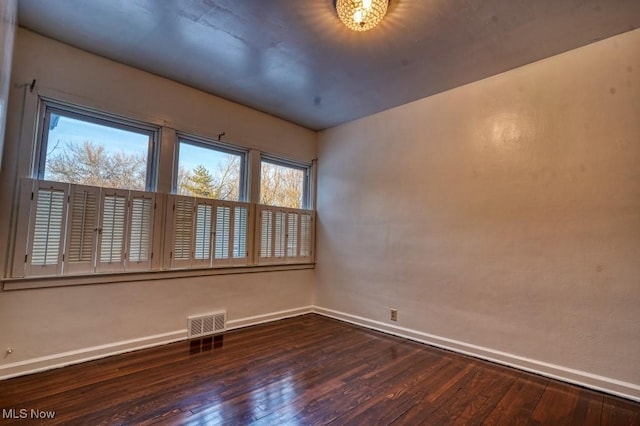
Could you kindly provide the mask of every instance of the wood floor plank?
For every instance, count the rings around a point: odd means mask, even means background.
[[[640,404],[612,396],[608,395],[603,395],[603,400],[601,424],[606,425],[616,426],[620,425],[629,426],[633,425],[636,426],[640,425]]]
[[[571,420],[578,402],[579,388],[566,386],[558,382],[550,381],[546,387],[531,416],[531,419],[541,424],[566,425],[572,425]]]
[[[0,409],[31,409],[55,411],[56,417],[45,424],[84,425],[138,424],[143,425],[212,425],[359,424],[374,425],[459,424],[640,425],[640,404],[428,346],[317,315],[311,314],[236,330],[214,337],[170,344],[4,381],[0,383]],[[29,424],[20,418],[4,418],[2,424]]]
[[[537,405],[548,384],[549,379],[531,375],[521,374],[514,382],[491,411],[482,421],[483,424],[490,425],[498,425],[507,423],[516,424],[526,424],[527,420],[531,418],[531,414]]]

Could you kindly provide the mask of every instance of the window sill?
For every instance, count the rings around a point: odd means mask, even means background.
[[[204,276],[258,273],[298,270],[315,269],[315,263],[297,263],[295,264],[261,265],[252,265],[236,267],[224,267],[197,269],[180,269],[137,272],[99,273],[79,275],[53,276],[21,278],[5,278],[1,280],[3,291],[19,290],[86,285],[91,285],[160,280],[165,280]]]

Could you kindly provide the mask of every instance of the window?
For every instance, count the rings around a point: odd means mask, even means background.
[[[45,101],[44,106],[39,152],[39,159],[36,169],[36,177],[44,180],[101,187],[144,191],[155,189],[154,178],[154,150],[158,132],[157,128],[132,121]]]
[[[32,177],[20,179],[12,241],[11,278],[21,278],[120,273],[183,269],[200,269],[312,263],[315,213],[309,209],[309,165],[261,154],[251,162],[256,168],[254,178],[260,177],[261,204],[248,202],[249,150],[177,132],[174,150],[164,150],[162,156],[174,156],[172,188],[163,178],[157,188],[157,176],[168,171],[157,170],[158,164],[167,164],[168,158],[161,159],[158,145],[160,128],[147,124],[49,100],[42,100]]]
[[[241,201],[246,200],[245,174],[246,151],[226,146],[206,140],[193,137],[180,137],[178,145],[178,156],[174,183],[175,193],[182,195],[233,201]]]
[[[300,209],[309,207],[309,166],[274,158],[267,156],[263,156],[261,163],[260,200],[260,204]]]

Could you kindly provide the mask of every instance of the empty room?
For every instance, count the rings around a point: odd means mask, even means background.
[[[640,425],[640,1],[633,0],[0,0],[0,424],[317,425],[430,425],[453,424]]]

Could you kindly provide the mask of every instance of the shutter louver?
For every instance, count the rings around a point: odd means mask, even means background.
[[[295,213],[288,213],[287,218],[287,257],[298,257],[298,222],[299,214]]]
[[[26,264],[24,269],[26,276],[58,275],[62,273],[63,253],[67,216],[67,199],[69,192],[69,185],[55,182],[36,181],[31,194],[30,207],[31,211],[28,216],[29,228],[28,235],[27,256],[24,261]]]
[[[124,256],[126,220],[127,197],[125,191],[105,193],[103,197],[101,231],[99,249],[99,262],[102,270],[121,270],[124,266]]]
[[[248,207],[234,207],[234,228],[233,251],[233,257],[237,259],[246,258],[247,254],[247,249]]]
[[[202,261],[209,261],[211,257],[211,245],[212,223],[212,206],[205,204],[198,204],[196,210],[195,244],[195,259]]]
[[[173,261],[190,261],[192,250],[193,228],[193,222],[194,200],[186,198],[179,198],[175,200],[174,209],[174,228]]]
[[[261,215],[261,228],[260,251],[260,258],[272,258],[272,253],[273,223],[273,212],[266,210],[262,210]]]
[[[275,213],[274,240],[274,257],[279,258],[285,257],[286,253],[286,214],[280,211],[276,211]]]
[[[136,264],[144,269],[150,268],[151,252],[153,221],[153,213],[154,199],[153,195],[138,193],[131,193],[130,210],[129,241],[128,266],[129,270]]]
[[[229,245],[231,230],[231,208],[227,206],[217,206],[216,213],[215,245],[215,253],[214,258],[220,260],[229,259]]]
[[[33,230],[33,243],[31,253],[31,265],[40,266],[57,265],[60,259],[64,216],[65,192],[53,189],[39,189],[36,201],[36,205],[35,218]]]
[[[96,235],[98,219],[98,213],[100,189],[95,187],[87,187],[76,185],[71,185],[71,196],[70,200],[68,230],[66,247],[65,266],[65,273],[93,272],[95,267]]]
[[[300,217],[300,257],[311,257],[311,244],[312,218],[310,214],[302,214]]]

